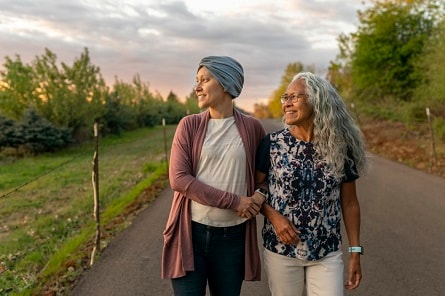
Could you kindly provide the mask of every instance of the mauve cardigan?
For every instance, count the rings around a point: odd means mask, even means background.
[[[205,136],[210,115],[208,110],[201,113],[184,117],[179,123],[172,143],[169,172],[170,184],[174,192],[171,209],[164,233],[164,244],[162,258],[162,279],[184,277],[187,271],[194,271],[193,251],[191,229],[191,213],[190,208],[191,200],[214,207],[236,209],[240,201],[240,196],[235,194],[223,191],[207,185],[195,178],[198,163]],[[255,188],[254,176],[255,168],[255,157],[257,148],[265,133],[264,129],[258,119],[242,114],[234,109],[234,118],[245,148],[247,163],[247,196],[253,195]],[[244,280],[254,281],[261,279],[261,265],[257,240],[256,218],[247,221],[246,234],[246,248]]]

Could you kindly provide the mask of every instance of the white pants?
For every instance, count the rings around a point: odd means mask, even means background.
[[[266,273],[268,277],[268,283],[272,296],[302,296],[306,280],[307,296],[343,296],[344,291],[343,284],[343,269],[344,267],[341,250],[332,253],[320,260],[316,261],[308,261],[289,257],[277,254],[264,248],[264,265]]]

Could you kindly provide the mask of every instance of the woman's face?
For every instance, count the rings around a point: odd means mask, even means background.
[[[201,67],[198,71],[196,78],[196,84],[194,89],[196,94],[198,98],[198,105],[200,109],[207,108],[213,108],[221,103],[226,93],[225,92],[222,86],[217,79],[213,77],[206,67]]]
[[[285,115],[284,117],[286,124],[291,125],[297,125],[301,126],[306,125],[312,125],[314,118],[314,114],[312,106],[309,105],[308,101],[308,97],[305,88],[306,88],[303,80],[299,79],[289,85],[284,95],[288,98],[282,105],[282,109]]]

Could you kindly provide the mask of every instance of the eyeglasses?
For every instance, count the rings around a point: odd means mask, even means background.
[[[284,94],[280,96],[280,100],[282,104],[285,104],[289,99],[292,103],[296,103],[301,99],[303,99],[308,95],[304,94],[296,94],[294,93],[290,95]]]

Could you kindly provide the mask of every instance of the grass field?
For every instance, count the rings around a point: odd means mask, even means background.
[[[95,226],[93,215],[92,163],[95,143],[90,142],[55,153],[23,158],[13,161],[3,159],[0,163],[0,295],[32,295],[40,292],[43,286],[56,275],[62,273],[69,277],[71,272],[74,278],[79,271],[80,260],[85,260],[85,250],[91,246],[94,238]],[[164,128],[160,127],[141,129],[116,136],[99,139],[99,192],[101,212],[101,225],[108,225],[108,231],[120,231],[109,226],[113,219],[124,216],[127,206],[133,202],[138,195],[158,180],[166,177],[167,169],[164,146]],[[166,126],[166,149],[170,148],[175,126]],[[101,246],[106,245],[106,239]]]

